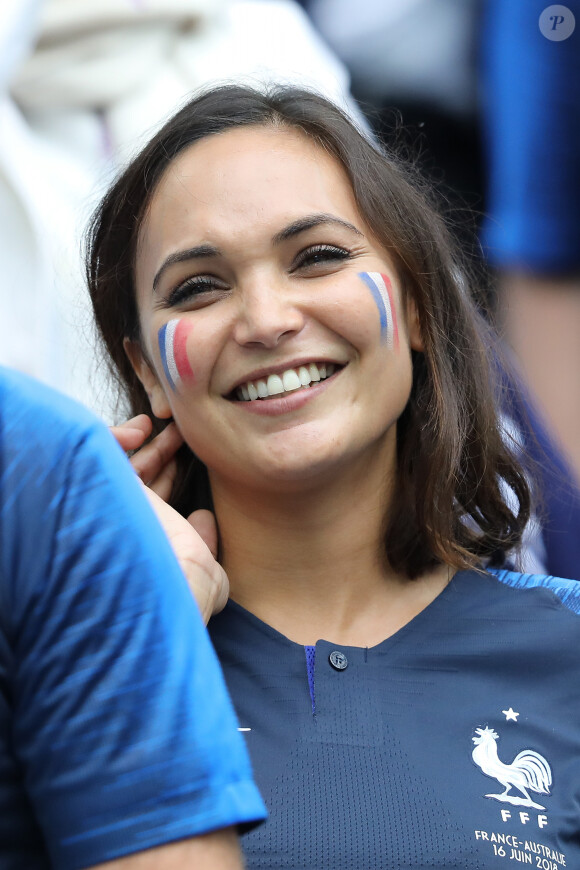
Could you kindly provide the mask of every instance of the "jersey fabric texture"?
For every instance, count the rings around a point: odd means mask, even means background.
[[[308,685],[313,656],[233,602],[210,622],[210,632],[249,746],[257,781],[271,813],[268,822],[242,839],[249,870],[272,868],[320,870],[496,870],[523,865],[552,870],[580,865],[580,583],[506,572],[461,571],[426,609],[390,638],[370,649],[344,647],[322,639],[316,644],[313,680]]]
[[[218,665],[187,583],[125,457],[105,428],[80,406],[22,376],[0,369],[0,867],[4,870],[37,870],[54,866],[64,870],[86,867],[161,844],[238,823],[252,823],[266,812],[251,775],[250,765]]]

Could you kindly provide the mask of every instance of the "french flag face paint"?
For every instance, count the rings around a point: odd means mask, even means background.
[[[399,345],[399,337],[396,313],[391,282],[387,274],[376,272],[360,272],[359,276],[370,290],[379,312],[381,335],[381,341],[391,347],[398,349]]]
[[[172,319],[161,328],[158,333],[158,338],[161,357],[166,377],[171,387],[175,391],[179,383],[185,381],[195,381],[195,376],[187,355],[186,342],[192,327],[185,319]]]

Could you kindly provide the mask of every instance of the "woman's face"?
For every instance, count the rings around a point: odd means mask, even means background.
[[[153,413],[162,419],[172,415],[189,446],[208,466],[211,480],[249,487],[297,487],[338,473],[342,467],[387,468],[394,463],[396,422],[408,400],[412,377],[410,347],[420,348],[420,337],[412,306],[402,299],[400,283],[389,257],[371,235],[356,207],[351,187],[339,162],[298,132],[266,127],[245,127],[208,137],[188,148],[169,166],[156,190],[140,234],[135,274],[144,355],[136,344],[127,349],[150,397]]]

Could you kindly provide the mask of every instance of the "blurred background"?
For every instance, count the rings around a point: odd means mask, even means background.
[[[464,247],[479,264],[492,318],[515,365],[518,401],[504,406],[506,424],[535,463],[544,488],[544,501],[527,550],[528,568],[578,578],[580,565],[580,0],[554,5],[533,0],[67,0],[2,0],[0,11],[0,362],[27,372],[83,401],[111,422],[116,411],[95,346],[84,284],[81,248],[86,220],[110,181],[128,159],[193,90],[213,82],[242,81],[254,84],[285,80],[314,88],[342,105],[370,135],[409,154],[432,181]]]

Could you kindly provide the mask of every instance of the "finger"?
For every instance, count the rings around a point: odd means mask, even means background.
[[[166,467],[173,459],[176,452],[183,443],[183,439],[174,423],[170,423],[163,431],[131,457],[131,464],[140,478],[147,483],[154,481],[162,475]]]
[[[138,449],[150,435],[152,428],[152,423],[149,417],[145,414],[141,414],[117,426],[110,427],[111,432],[124,451],[126,452]]]
[[[177,464],[175,460],[171,460],[164,468],[160,474],[152,480],[147,482],[147,486],[166,502],[169,501],[173,487],[177,471]]]
[[[145,437],[140,429],[121,429],[118,427],[110,427],[111,433],[124,452],[127,453],[139,449],[145,441]]]
[[[121,423],[116,428],[121,429],[140,429],[146,437],[149,436],[152,430],[152,421],[148,414],[142,413]]]
[[[189,515],[188,521],[200,536],[203,540],[215,559],[217,559],[218,549],[218,535],[217,526],[214,514],[210,510],[200,509]]]

